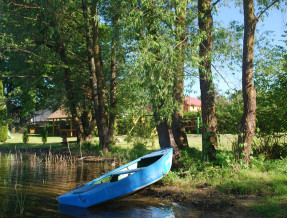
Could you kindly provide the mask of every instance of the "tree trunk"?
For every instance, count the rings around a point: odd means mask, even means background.
[[[183,94],[184,78],[184,66],[185,56],[186,56],[185,52],[186,42],[185,44],[186,36],[186,11],[187,1],[183,0],[176,5],[176,12],[177,16],[176,23],[177,28],[176,35],[176,40],[180,43],[177,47],[178,64],[175,77],[174,92],[174,100],[178,103],[179,109],[175,111],[172,117],[172,130],[175,141],[179,148],[181,149],[188,146],[188,143],[186,134],[183,121],[184,98]]]
[[[179,158],[181,155],[178,147],[174,139],[174,138],[171,127],[170,126],[166,120],[163,120],[163,121],[159,119],[157,114],[155,112],[154,114],[155,121],[156,123],[156,127],[158,135],[159,140],[159,144],[161,148],[169,147],[169,146],[173,147],[173,165],[176,169],[178,167],[179,163]]]
[[[98,14],[96,2],[92,6],[91,12],[91,16],[93,17],[92,21],[93,33],[93,46],[94,58],[96,70],[97,85],[98,105],[98,113],[99,119],[98,126],[100,142],[102,146],[104,152],[110,151],[109,150],[108,129],[108,118],[106,110],[106,106],[107,100],[105,92],[105,83],[104,78],[103,65],[100,51],[99,38]]]
[[[109,151],[108,132],[108,125],[107,121],[108,121],[106,112],[105,107],[106,97],[105,92],[104,79],[102,67],[102,63],[100,53],[100,48],[98,42],[99,34],[97,18],[97,9],[96,5],[92,5],[91,14],[93,18],[92,26],[93,30],[93,34],[92,34],[87,6],[88,4],[87,0],[82,0],[83,15],[85,20],[86,38],[88,57],[89,66],[90,70],[90,76],[92,91],[92,96],[94,107],[97,124],[100,143],[102,146],[102,150],[105,152]]]
[[[206,161],[208,160],[211,161],[215,159],[215,155],[217,143],[217,122],[215,104],[215,92],[212,75],[211,68],[211,57],[213,40],[212,31],[213,21],[212,17],[210,4],[212,0],[198,0],[198,10],[199,12],[198,21],[200,33],[205,33],[201,45],[200,43],[199,54],[201,60],[199,69],[200,79],[201,98],[202,104],[202,144],[203,160]]]
[[[116,106],[116,89],[117,85],[116,81],[117,73],[117,48],[118,44],[117,43],[119,40],[118,22],[119,16],[116,8],[114,13],[115,13],[112,18],[112,22],[113,34],[111,44],[111,64],[110,85],[110,103],[109,124],[109,134],[108,138],[109,142],[113,142],[114,134],[115,118],[116,112],[115,114]]]
[[[90,23],[89,18],[87,5],[88,3],[84,0],[82,0],[83,13],[85,21],[86,37],[86,43],[88,56],[88,60],[90,75],[90,80],[92,91],[92,99],[94,107],[94,111],[96,119],[96,123],[98,124],[99,123],[98,106],[97,108],[98,103],[97,86],[96,72],[96,68],[94,58],[92,44],[92,35],[90,27]]]
[[[239,134],[238,141],[238,145],[239,159],[243,156],[246,163],[249,164],[250,160],[250,156],[251,150],[252,140],[255,134],[256,122],[256,91],[253,82],[253,67],[255,35],[256,26],[258,19],[254,15],[254,5],[253,0],[243,0],[244,14],[244,34],[243,49],[242,72],[242,88],[244,104],[244,111],[243,116],[239,124],[238,128]]]

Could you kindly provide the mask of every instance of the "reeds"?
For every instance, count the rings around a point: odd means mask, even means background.
[[[17,199],[16,203],[15,212],[19,209],[19,213],[22,215],[24,213],[26,196],[27,196],[27,192],[28,188],[27,187],[23,194],[22,190],[20,193],[18,193],[17,186],[15,187],[16,193],[16,201]]]
[[[40,163],[41,164],[49,165],[54,164],[58,164],[67,166],[68,165],[74,165],[78,159],[78,157],[70,155],[71,154],[53,154],[50,150],[49,153],[33,153],[18,151],[16,149],[14,154],[10,153],[6,156],[7,160],[6,160],[9,164],[10,167],[21,165],[25,162],[27,161],[29,162],[31,167],[34,168],[38,167]],[[3,157],[0,152],[0,159]],[[0,165],[1,167],[1,163],[0,161]]]
[[[8,204],[9,201],[7,200],[5,200],[3,212],[1,217],[3,217],[1,218],[7,217],[5,216]]]

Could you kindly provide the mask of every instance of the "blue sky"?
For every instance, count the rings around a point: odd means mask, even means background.
[[[264,16],[262,20],[261,19],[257,25],[257,30],[260,34],[268,30],[270,31],[274,31],[274,43],[278,45],[287,46],[281,41],[283,40],[282,36],[287,29],[287,12],[282,12],[278,10],[274,9],[268,11],[268,16]],[[219,65],[215,63],[213,63],[216,67],[219,72],[220,72],[221,76],[215,74],[217,74],[213,69],[214,79],[217,87],[222,94],[231,88],[234,89],[241,89],[241,70],[239,67],[236,71],[234,75],[227,69],[221,69]],[[235,20],[243,24],[243,14],[240,12],[241,8],[237,7],[220,7],[217,16],[213,16],[214,22],[219,22],[223,26],[227,26],[230,21]],[[193,78],[195,83],[192,88],[188,88],[188,84],[190,83],[190,79],[185,80],[185,94],[189,96],[196,97],[200,97],[200,93],[199,78]],[[228,83],[226,85],[225,79]],[[220,77],[224,77],[224,80]]]

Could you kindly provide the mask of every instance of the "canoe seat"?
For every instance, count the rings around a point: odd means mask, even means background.
[[[154,157],[163,156],[164,155],[166,151],[162,150],[156,152],[154,152],[146,155],[140,158],[142,159],[153,158]]]
[[[115,173],[113,173],[114,176],[118,176],[124,174],[134,173],[139,171],[143,169],[144,168],[138,168],[134,169],[121,171],[119,171]]]
[[[73,194],[80,194],[88,191],[102,184],[92,184],[90,185],[85,185],[78,187],[73,190]]]

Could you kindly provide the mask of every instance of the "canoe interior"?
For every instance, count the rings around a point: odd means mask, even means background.
[[[112,182],[116,182],[128,176],[133,174],[138,171],[152,164],[158,160],[163,156],[163,154],[159,154],[161,155],[152,156],[145,158],[140,158],[139,161],[136,162],[124,168],[119,170],[120,171],[114,172],[114,173],[94,182],[91,184],[89,185],[107,183]]]

